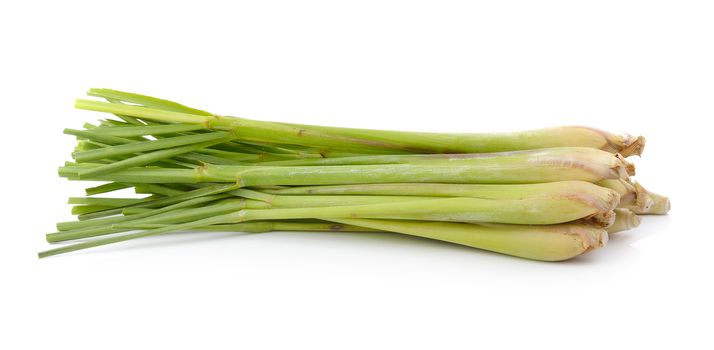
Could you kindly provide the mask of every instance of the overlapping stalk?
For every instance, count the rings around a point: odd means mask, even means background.
[[[605,245],[608,234],[638,226],[640,214],[663,214],[669,210],[669,200],[630,181],[635,167],[623,157],[643,152],[644,138],[616,135],[585,127],[564,127],[512,133],[484,134],[423,133],[339,128],[259,121],[216,115],[162,99],[105,89],[91,89],[89,94],[107,101],[77,100],[77,108],[115,114],[118,118],[85,125],[85,130],[64,130],[80,140],[71,161],[61,167],[58,174],[71,180],[110,181],[87,189],[87,196],[69,199],[80,221],[58,223],[56,232],[46,235],[49,242],[83,241],[39,253],[43,257],[139,238],[186,230],[259,232],[280,231],[391,232],[445,241],[536,260],[561,261]],[[129,189],[149,196],[142,198],[100,197],[96,195]]]

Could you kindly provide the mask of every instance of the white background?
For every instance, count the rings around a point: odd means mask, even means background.
[[[284,349],[463,348],[595,349],[600,348],[712,348],[712,255],[710,163],[714,86],[714,16],[710,1],[693,1],[354,1],[159,2],[126,1],[6,1],[0,6],[2,133],[3,234],[0,244],[0,349],[280,348]],[[68,158],[75,141],[60,131],[103,116],[73,109],[72,102],[90,87],[107,87],[161,96],[215,112],[259,119],[344,126],[433,131],[498,131],[578,124],[648,136],[644,157],[636,160],[640,182],[671,197],[674,208],[668,217],[647,217],[639,229],[613,237],[608,247],[567,263],[539,263],[426,240],[397,236],[352,234],[276,233],[256,235],[186,234],[158,237],[39,261],[34,253],[48,247],[43,238],[56,222],[71,219],[65,197],[82,194],[83,185],[57,178],[55,168]]]

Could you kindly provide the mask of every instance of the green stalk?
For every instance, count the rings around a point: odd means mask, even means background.
[[[605,198],[611,196],[611,192],[600,186],[584,181],[560,181],[556,182],[533,184],[477,184],[409,183],[363,184],[332,185],[320,186],[302,186],[277,189],[265,189],[261,192],[278,195],[360,195],[383,196],[421,196],[444,197],[471,197],[493,199],[511,199],[544,197],[573,196],[588,194]]]
[[[71,212],[72,215],[76,215],[85,216],[93,213],[102,212],[114,209],[115,207],[111,206],[97,205],[77,205],[72,207]]]
[[[583,148],[560,148],[534,151],[527,151],[493,155],[440,155],[438,159],[432,159],[406,164],[314,166],[283,166],[279,167],[207,165],[193,169],[133,168],[98,176],[88,176],[86,180],[100,180],[137,183],[186,183],[209,182],[236,182],[243,186],[355,184],[410,182],[441,183],[479,183],[483,184],[516,183],[536,183],[575,180],[595,182],[607,179],[627,178],[626,163],[619,157],[598,150]],[[84,168],[102,166],[89,163],[70,165],[60,169],[60,176],[77,179]]]
[[[140,184],[144,183],[157,184],[182,183],[213,182],[221,182],[201,176],[201,168],[191,169],[161,168],[159,167],[146,167],[142,168],[135,168],[120,170],[110,174],[95,176],[82,180],[93,180],[121,182],[135,183]],[[71,180],[79,180],[79,171],[88,168],[102,166],[102,164],[83,163],[79,164],[67,165],[58,169],[58,174]],[[222,181],[226,183],[231,181]]]
[[[643,136],[616,135],[597,129],[579,126],[547,128],[525,131],[505,133],[435,133],[392,131],[388,130],[361,129],[295,124],[284,124],[315,132],[330,134],[337,134],[351,139],[380,141],[385,140],[399,140],[403,148],[418,153],[483,153],[533,149],[559,147],[585,147],[599,149],[612,153],[618,153],[626,157],[632,155],[640,155],[644,149],[645,141]],[[423,152],[429,149],[433,152]]]
[[[382,231],[358,226],[341,224],[332,222],[297,222],[275,221],[255,221],[236,224],[226,224],[212,225],[190,229],[193,231],[207,231],[230,232],[264,233],[264,232],[281,231],[332,232],[384,232]],[[169,225],[163,224],[141,224],[131,225],[127,224],[122,226],[127,228],[136,229],[149,229],[162,228]]]
[[[38,253],[38,257],[41,258],[100,246],[129,240],[139,238],[152,236],[180,230],[186,230],[209,225],[228,223],[231,221],[226,222],[235,216],[235,212],[232,213],[216,216],[200,220],[150,230],[136,233],[131,233],[123,235],[117,235],[65,246],[58,248],[48,250]]]
[[[264,167],[258,166],[252,168],[206,167],[204,176],[221,181],[237,181],[245,186],[355,184],[409,182],[478,183],[484,184],[517,183],[533,183],[575,180],[594,182],[607,179],[627,178],[626,165],[620,158],[597,150],[581,148],[567,148],[536,151],[528,151],[494,155],[463,155],[464,157],[443,156],[439,159],[403,164],[364,165],[308,166]]]
[[[344,128],[264,122],[232,117],[219,117],[206,112],[200,113],[184,108],[170,108],[166,103],[173,103],[164,99],[162,103],[144,102],[136,102],[140,99],[156,99],[141,95],[112,91],[113,98],[144,105],[140,106],[121,105],[80,99],[74,104],[77,108],[124,115],[161,122],[201,124],[221,130],[232,130],[241,138],[249,141],[291,144],[332,149],[366,150],[373,149],[400,151],[415,153],[480,153],[569,146],[596,148],[625,155],[640,154],[644,145],[644,138],[638,137],[613,135],[599,130],[582,127],[564,127],[509,133],[482,134],[409,132]],[[90,94],[99,89],[93,89]]]
[[[435,239],[535,260],[552,261],[566,260],[591,250],[604,246],[608,237],[606,231],[584,224],[571,223],[558,225],[536,226],[481,224],[482,225],[455,223],[358,219],[332,219],[332,221],[353,225]],[[38,253],[40,258],[146,237],[158,235],[176,231],[189,230],[212,225],[233,224],[242,220],[241,212],[233,212],[191,222],[157,228],[141,232],[109,237],[70,245]]]
[[[586,182],[576,181],[523,185],[460,185],[438,184],[392,184],[332,186],[296,188],[273,190],[273,193],[290,193],[286,195],[278,195],[243,189],[233,191],[229,193],[242,197],[266,202],[277,208],[352,206],[356,205],[397,203],[409,201],[421,201],[446,197],[472,197],[476,199],[510,200],[514,203],[530,203],[543,204],[549,201],[561,201],[571,209],[580,206],[583,216],[603,220],[608,217],[619,201],[618,195],[615,191]],[[295,192],[310,193],[306,195],[290,194]],[[334,195],[325,194],[320,189],[325,189]],[[493,204],[498,202],[480,201]],[[532,206],[527,210],[534,210]],[[349,191],[343,191],[346,187]]]
[[[364,205],[386,203],[397,203],[413,201],[419,201],[433,199],[429,197],[405,196],[370,196],[350,195],[328,196],[330,195],[320,196],[305,195],[285,196],[278,196],[245,189],[241,189],[228,192],[233,195],[244,198],[262,201],[269,204],[273,207],[280,208],[324,207],[339,206]]]
[[[598,191],[554,194],[550,197],[543,195],[507,200],[493,200],[474,198],[442,198],[395,196],[275,196],[254,191],[240,190],[230,193],[256,200],[264,201],[274,207],[289,209],[247,210],[244,214],[243,221],[267,219],[291,219],[323,217],[362,217],[399,219],[404,218],[421,220],[477,221],[516,223],[525,224],[550,224],[571,221],[611,211],[617,204],[617,194],[613,191],[593,186]]]
[[[195,114],[200,115],[212,115],[211,113],[183,105],[178,103],[163,99],[138,94],[108,89],[92,88],[86,93],[90,96],[101,97],[107,99],[121,101],[165,110]]]
[[[340,218],[361,218],[417,220],[467,222],[487,222],[517,224],[549,224],[562,223],[592,216],[602,212],[600,205],[606,205],[602,202],[595,205],[588,200],[563,198],[551,199],[547,198],[514,200],[495,200],[475,198],[463,198],[456,197],[450,198],[362,205],[323,207],[244,210],[240,221],[315,218],[319,219]],[[612,207],[618,203],[614,201]]]
[[[88,196],[111,192],[123,189],[133,187],[129,184],[117,183],[113,182],[85,189],[85,194]]]
[[[339,218],[343,217],[445,221],[488,222],[520,224],[554,224],[595,217],[600,214],[610,212],[617,204],[617,195],[614,191],[603,189],[596,194],[579,193],[549,197],[537,196],[530,198],[503,200],[457,197],[448,198],[380,196],[275,196],[254,191],[240,190],[230,193],[265,202],[265,207],[276,207],[280,209],[246,209],[240,211],[240,220],[232,223],[260,220],[325,218]],[[108,226],[90,227],[69,232],[59,232],[48,235],[48,240],[57,241],[91,237],[102,234],[115,233],[114,229],[132,227],[136,224],[180,223],[235,211],[245,208],[245,203],[234,200],[222,204],[170,212],[139,219],[113,219]]]

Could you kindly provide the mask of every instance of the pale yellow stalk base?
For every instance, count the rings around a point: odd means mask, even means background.
[[[618,208],[614,210],[615,214],[615,221],[611,226],[607,228],[607,232],[611,234],[614,233],[632,229],[638,227],[641,221],[641,218],[631,210],[624,208]]]
[[[636,182],[635,181],[634,186],[636,190],[636,195],[637,199],[633,205],[624,206],[637,214],[644,215],[650,214],[657,215],[663,215],[668,213],[671,208],[671,204],[669,198],[647,190],[643,186]]]
[[[439,240],[524,258],[545,261],[560,261],[567,260],[592,250],[603,247],[608,243],[608,233],[604,229],[583,223],[571,223],[539,226],[529,225],[476,224],[395,220],[349,219],[328,219],[341,223]]]
[[[611,189],[615,191],[619,194],[620,198],[619,206],[621,207],[633,205],[635,204],[637,197],[637,191],[634,185],[626,180],[620,179],[609,179],[607,180],[603,180],[596,183],[599,186]]]

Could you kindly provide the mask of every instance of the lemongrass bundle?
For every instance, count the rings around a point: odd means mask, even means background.
[[[631,181],[635,167],[623,157],[642,154],[644,137],[621,136],[586,127],[563,127],[511,133],[450,134],[357,129],[280,123],[221,116],[166,100],[107,89],[91,89],[89,94],[107,101],[77,100],[77,108],[117,115],[94,124],[84,124],[84,130],[66,129],[65,133],[78,138],[72,159],[59,169],[59,175],[70,180],[110,181],[87,189],[85,197],[72,197],[69,201],[80,221],[60,222],[56,231],[47,235],[49,243],[71,242],[64,246],[39,253],[42,257],[177,231],[266,232],[284,230],[342,232],[391,232],[445,241],[536,260],[563,261],[607,244],[607,234],[633,228],[640,224],[638,214],[664,214],[670,209],[669,200]],[[132,188],[144,198],[118,198],[98,195]]]

